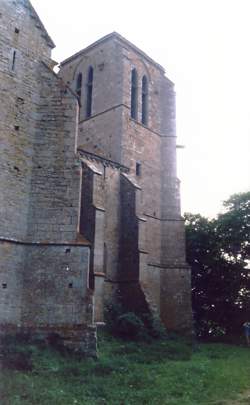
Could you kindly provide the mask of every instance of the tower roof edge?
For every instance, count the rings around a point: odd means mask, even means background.
[[[113,31],[88,46],[61,62],[60,65],[62,66],[70,62],[76,58],[82,55],[83,55],[92,49],[98,46],[107,41],[112,40],[117,40],[124,44],[125,45],[131,48],[138,54],[147,60],[159,69],[163,73],[165,73],[165,69],[159,64],[156,62],[143,51],[136,46],[117,32]]]

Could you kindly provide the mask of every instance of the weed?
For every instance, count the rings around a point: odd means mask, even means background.
[[[32,371],[8,369],[1,370],[1,384],[0,403],[4,405],[10,404],[15,405],[97,405],[101,404],[116,405],[149,405],[200,405],[223,402],[231,398],[236,398],[238,393],[248,388],[249,384],[250,367],[247,348],[220,344],[198,344],[196,350],[191,357],[191,345],[184,340],[179,338],[153,340],[149,342],[118,339],[103,333],[99,340],[99,356],[98,360],[79,358],[70,354],[62,354],[55,349],[41,346],[31,346],[29,350],[32,363]],[[21,345],[18,352],[27,352],[27,348]]]

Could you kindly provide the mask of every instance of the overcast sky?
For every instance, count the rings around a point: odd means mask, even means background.
[[[152,1],[128,0],[124,1],[114,0],[73,0],[69,1],[55,0],[31,0],[34,6],[56,46],[52,56],[59,62],[112,31],[116,31],[140,48],[166,69],[166,75],[176,84],[177,102],[177,128],[178,144],[185,145],[185,149],[178,150],[178,173],[182,183],[182,212],[200,213],[207,216],[214,216],[222,209],[222,201],[228,198],[231,194],[250,190],[250,0],[156,0]]]

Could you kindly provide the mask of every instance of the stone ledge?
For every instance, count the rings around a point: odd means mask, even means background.
[[[44,241],[33,241],[21,240],[9,238],[0,237],[0,244],[1,242],[6,243],[4,242],[10,243],[24,245],[33,245],[38,246],[36,245],[53,246],[86,246],[90,247],[90,242],[88,242],[85,238],[81,238],[80,237],[78,241],[73,241],[69,242],[65,241],[59,242],[61,241],[56,242]]]

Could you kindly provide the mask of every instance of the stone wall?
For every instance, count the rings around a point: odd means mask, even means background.
[[[21,315],[22,309],[21,305],[22,295],[22,272],[24,268],[25,246],[17,243],[10,243],[8,240],[0,242],[0,256],[1,258],[0,275],[0,325],[7,324],[17,325],[21,323]]]
[[[30,181],[32,165],[33,145],[33,136],[36,119],[36,107],[39,96],[39,84],[37,72],[38,60],[43,60],[49,64],[51,49],[53,45],[44,34],[42,27],[27,1],[22,0],[15,3],[8,0],[1,0],[0,9],[0,47],[1,51],[0,64],[0,122],[1,144],[0,177],[1,190],[0,197],[1,236],[16,238],[22,238],[27,231],[28,201],[30,193]]]
[[[88,247],[72,245],[42,244],[36,245],[27,245],[25,255],[24,268],[22,276],[22,306],[21,322],[24,327],[37,325],[38,326],[46,326],[49,332],[50,327],[60,326],[74,327],[74,325],[88,324],[92,323],[91,311],[88,310],[88,306],[92,304],[88,293],[88,261],[89,257],[88,252]]]
[[[78,105],[75,97],[48,67],[41,63],[39,67],[40,99],[37,107],[35,131],[33,146],[33,160],[31,182],[31,192],[29,206],[28,237],[35,240],[64,241],[75,241],[77,237],[80,205],[80,197],[81,167],[76,158],[75,141],[76,143]]]
[[[81,179],[81,165],[76,156],[76,151],[78,116],[78,102],[76,97],[51,69],[53,63],[50,59],[51,49],[54,45],[34,10],[28,0],[21,0],[17,2],[2,0],[0,12],[0,46],[2,54],[0,59],[0,130],[1,134],[0,181],[1,188],[0,215],[0,248],[1,256],[0,279],[0,313],[1,333],[28,333],[46,336],[56,333],[69,346],[94,353],[96,348],[95,328],[93,326],[93,293],[88,289],[89,277],[89,242],[79,235],[79,230]]]

